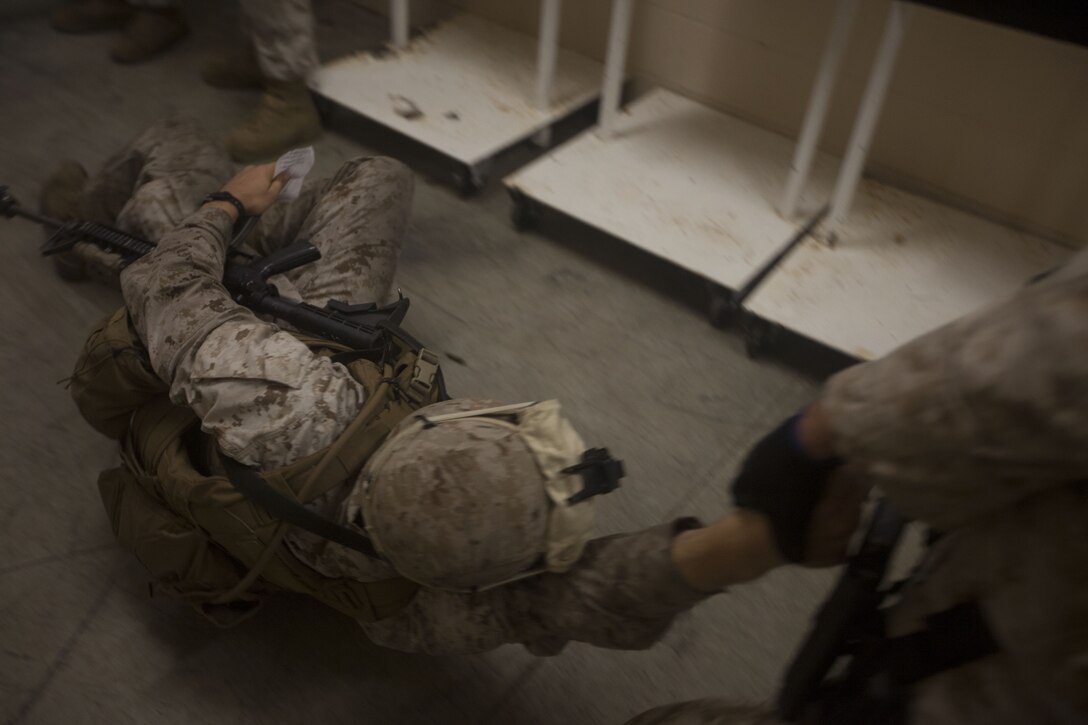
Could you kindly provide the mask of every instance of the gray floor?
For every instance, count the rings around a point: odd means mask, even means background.
[[[110,289],[61,283],[34,251],[41,233],[24,222],[0,222],[0,320],[5,340],[0,349],[0,471],[0,717],[11,723],[619,723],[649,706],[715,694],[749,702],[766,700],[828,582],[828,575],[790,568],[716,598],[677,622],[665,640],[649,652],[611,652],[573,644],[559,657],[538,660],[514,645],[482,656],[433,658],[384,651],[370,644],[349,619],[300,598],[275,599],[259,617],[232,631],[215,630],[173,600],[151,597],[139,563],[115,546],[94,483],[97,471],[112,460],[111,445],[82,424],[61,383],[91,325],[120,301]],[[411,330],[445,355],[450,388],[456,393],[511,400],[558,397],[591,443],[607,445],[628,463],[625,487],[602,502],[601,533],[637,529],[682,513],[714,519],[729,507],[728,478],[743,452],[763,431],[815,395],[816,383],[782,364],[747,360],[738,337],[712,329],[691,301],[699,298],[697,281],[562,220],[548,218],[538,233],[519,234],[510,226],[506,196],[494,181],[478,199],[462,200],[439,178],[447,167],[412,145],[341,114],[318,145],[318,173],[328,174],[350,156],[378,151],[404,158],[422,171],[400,278],[412,301]],[[218,131],[239,121],[256,96],[204,88],[194,74],[202,55],[231,37],[232,17],[211,23],[213,3],[191,5],[197,33],[152,65],[117,67],[105,58],[108,37],[59,37],[38,16],[0,23],[0,182],[31,203],[54,161],[68,156],[93,167],[153,119],[177,111],[197,116]],[[325,55],[378,41],[385,24],[341,2],[317,2]],[[502,161],[507,166],[526,160],[531,151],[517,150]]]

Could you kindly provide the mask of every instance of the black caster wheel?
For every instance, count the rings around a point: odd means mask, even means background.
[[[778,330],[776,326],[769,322],[748,314],[743,324],[743,336],[746,354],[753,359],[763,356],[771,347],[776,339]]]
[[[511,220],[516,230],[525,231],[536,228],[540,218],[540,207],[537,202],[518,191],[511,189],[511,195],[512,201]]]
[[[722,286],[712,282],[707,282],[708,300],[708,314],[711,324],[715,327],[721,329],[727,329],[733,326],[736,322],[740,308],[732,291]]]
[[[466,166],[456,170],[453,174],[453,183],[462,197],[466,198],[470,198],[478,194],[482,189],[486,183],[486,176],[478,168]]]

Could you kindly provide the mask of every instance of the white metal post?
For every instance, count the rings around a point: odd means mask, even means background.
[[[827,231],[829,239],[833,241],[849,213],[855,192],[863,170],[877,122],[895,65],[895,61],[911,14],[911,6],[901,0],[897,0],[892,3],[886,22],[883,35],[848,145],[846,156],[841,167],[833,194]]]
[[[541,9],[538,45],[536,99],[536,106],[544,111],[550,107],[552,90],[556,72],[560,24],[561,0],[541,0]]]
[[[838,0],[836,11],[824,51],[792,162],[779,213],[786,219],[792,218],[802,191],[807,181],[822,133],[840,65],[846,48],[859,0]]]
[[[392,44],[395,49],[402,49],[408,46],[410,35],[409,6],[409,0],[391,0],[391,5],[390,16]]]
[[[625,72],[625,64],[628,48],[633,6],[633,0],[613,0],[612,13],[602,93],[598,120],[601,135],[607,138],[614,134],[618,115]]]
[[[556,73],[560,26],[561,0],[541,0],[541,9],[538,42],[537,75],[535,102],[538,108],[546,111],[551,107],[553,86]],[[551,140],[551,129],[549,125],[536,133],[533,138],[534,142],[540,146],[547,146]]]

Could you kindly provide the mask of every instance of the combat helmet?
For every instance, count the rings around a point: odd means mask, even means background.
[[[466,591],[487,588],[546,571],[563,573],[577,561],[592,530],[596,494],[614,490],[623,474],[622,463],[611,458],[605,449],[588,449],[554,400],[501,406],[491,401],[460,399],[429,405],[400,423],[366,465],[347,505],[356,511],[377,550],[405,577],[429,587]]]

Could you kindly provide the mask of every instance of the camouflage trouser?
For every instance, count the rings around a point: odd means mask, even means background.
[[[412,199],[412,176],[407,167],[391,158],[358,158],[344,164],[332,180],[307,180],[297,201],[275,204],[261,216],[245,243],[262,256],[297,239],[306,239],[321,251],[321,260],[272,278],[282,294],[321,306],[330,298],[356,302],[385,301],[389,295]],[[155,241],[199,207],[205,194],[218,189],[234,172],[228,156],[193,121],[170,118],[154,125],[113,158],[90,180],[84,196],[85,215]],[[117,269],[118,257],[97,252],[91,245],[81,245],[79,252],[99,265]]]
[[[284,81],[305,79],[318,65],[314,35],[314,23],[310,0],[239,0],[241,26],[253,44],[262,73],[266,78]],[[168,7],[178,5],[178,0],[130,0],[131,5],[146,7]]]
[[[684,519],[636,532],[592,539],[576,565],[564,574],[541,574],[498,587],[472,593],[423,588],[405,608],[384,619],[361,624],[371,640],[380,645],[404,651],[446,655],[484,652],[509,643],[521,643],[537,656],[557,655],[570,640],[616,649],[646,649],[665,635],[676,617],[713,595],[693,589],[681,576],[671,555],[675,534],[698,523],[692,519]]]

